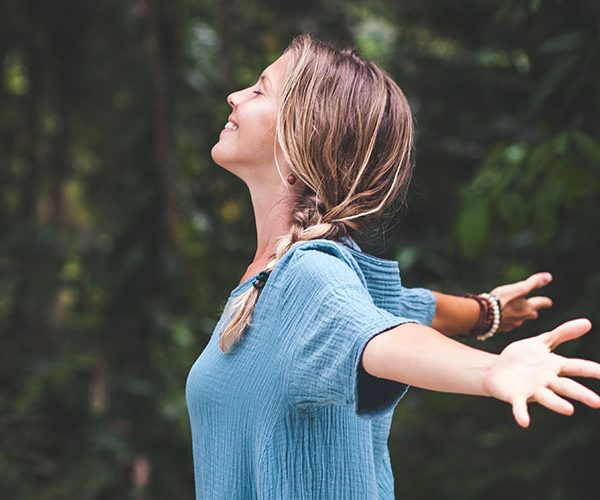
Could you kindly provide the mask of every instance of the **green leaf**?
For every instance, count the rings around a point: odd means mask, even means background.
[[[536,13],[539,9],[541,6],[543,2],[543,0],[531,0],[530,7],[530,9],[532,13]]]
[[[579,58],[578,54],[574,54],[560,59],[549,72],[540,84],[531,101],[529,112],[532,113],[538,110],[550,95],[567,76]]]
[[[396,256],[396,260],[397,260],[402,271],[406,271],[410,269],[417,261],[419,257],[419,253],[416,247],[410,245],[403,248]]]
[[[560,35],[545,42],[539,47],[539,52],[544,53],[560,53],[573,51],[581,47],[584,43],[586,35],[583,31],[572,31]]]
[[[596,169],[600,169],[600,142],[585,134],[577,131],[571,132],[571,137],[576,148]]]
[[[457,219],[456,228],[456,234],[460,249],[464,256],[472,259],[480,255],[484,248],[489,234],[490,218],[489,202],[485,199],[475,199],[464,206]]]

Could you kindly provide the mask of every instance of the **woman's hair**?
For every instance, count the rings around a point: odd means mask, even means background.
[[[289,233],[280,238],[275,253],[264,268],[269,273],[289,249],[299,242],[321,238],[339,240],[350,233],[362,231],[386,209],[403,204],[412,170],[413,123],[409,105],[402,91],[389,75],[375,64],[361,58],[354,49],[338,50],[307,35],[302,35],[294,39],[285,52],[291,55],[287,80],[284,85],[276,126],[276,141],[293,173],[303,185],[303,190],[292,201],[292,226]],[[253,310],[261,289],[251,286],[232,300],[229,319],[220,336],[220,348],[228,353],[250,324]]]

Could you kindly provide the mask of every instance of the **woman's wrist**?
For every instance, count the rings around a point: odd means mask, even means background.
[[[477,322],[474,327],[464,334],[467,338],[476,338],[477,340],[484,341],[494,336],[500,325],[502,317],[502,305],[500,299],[491,293],[482,293],[475,295],[468,292],[465,297],[473,299],[477,302],[480,308],[480,314]]]
[[[453,336],[463,334],[473,329],[476,325],[480,317],[480,306],[475,300],[465,297],[449,295],[434,291],[431,291],[436,300],[436,310],[431,327],[447,336]]]

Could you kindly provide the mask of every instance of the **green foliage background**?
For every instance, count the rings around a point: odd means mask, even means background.
[[[254,230],[249,197],[242,183],[212,163],[209,152],[228,115],[226,93],[252,82],[297,33],[308,31],[320,38],[356,46],[391,72],[409,96],[418,128],[417,171],[406,210],[390,231],[365,239],[364,249],[400,262],[405,283],[456,293],[484,290],[543,269],[553,272],[556,281],[547,289],[556,305],[534,324],[485,345],[496,353],[510,340],[550,328],[569,317],[586,316],[599,323],[600,269],[597,263],[600,220],[600,12],[596,1],[511,0],[483,2],[440,0],[314,0],[279,2],[268,0],[104,0],[100,2],[23,0],[0,0],[0,426],[0,499],[193,499],[191,445],[183,390],[187,372],[209,337],[222,304],[253,256]],[[533,428],[521,431],[511,420],[509,408],[498,402],[414,391],[397,407],[390,443],[398,499],[600,499],[599,459],[600,416],[580,406],[570,419],[533,408]],[[600,360],[600,341],[594,333],[561,351]]]

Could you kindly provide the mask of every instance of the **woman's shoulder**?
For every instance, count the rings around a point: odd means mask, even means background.
[[[376,288],[395,288],[400,285],[400,275],[398,262],[379,257],[363,252],[359,245],[350,237],[346,237],[343,242],[325,239],[318,239],[300,242],[294,245],[284,256],[280,264],[282,268],[286,268],[290,271],[301,271],[302,275],[313,277],[337,275],[339,274],[348,276],[348,273],[355,274],[364,286],[370,283],[377,283]]]
[[[355,260],[350,248],[341,242],[325,239],[316,239],[314,240],[302,241],[295,244],[288,251],[282,260],[286,258],[288,267],[300,267],[314,265],[318,266],[327,265],[334,265],[338,262],[347,266],[352,266]]]
[[[364,276],[352,250],[344,244],[336,241],[324,239],[315,239],[317,240],[303,241],[293,246],[286,254],[278,265],[279,278],[285,286],[297,284],[304,284],[308,286],[339,286],[351,282],[355,284],[364,284]]]

